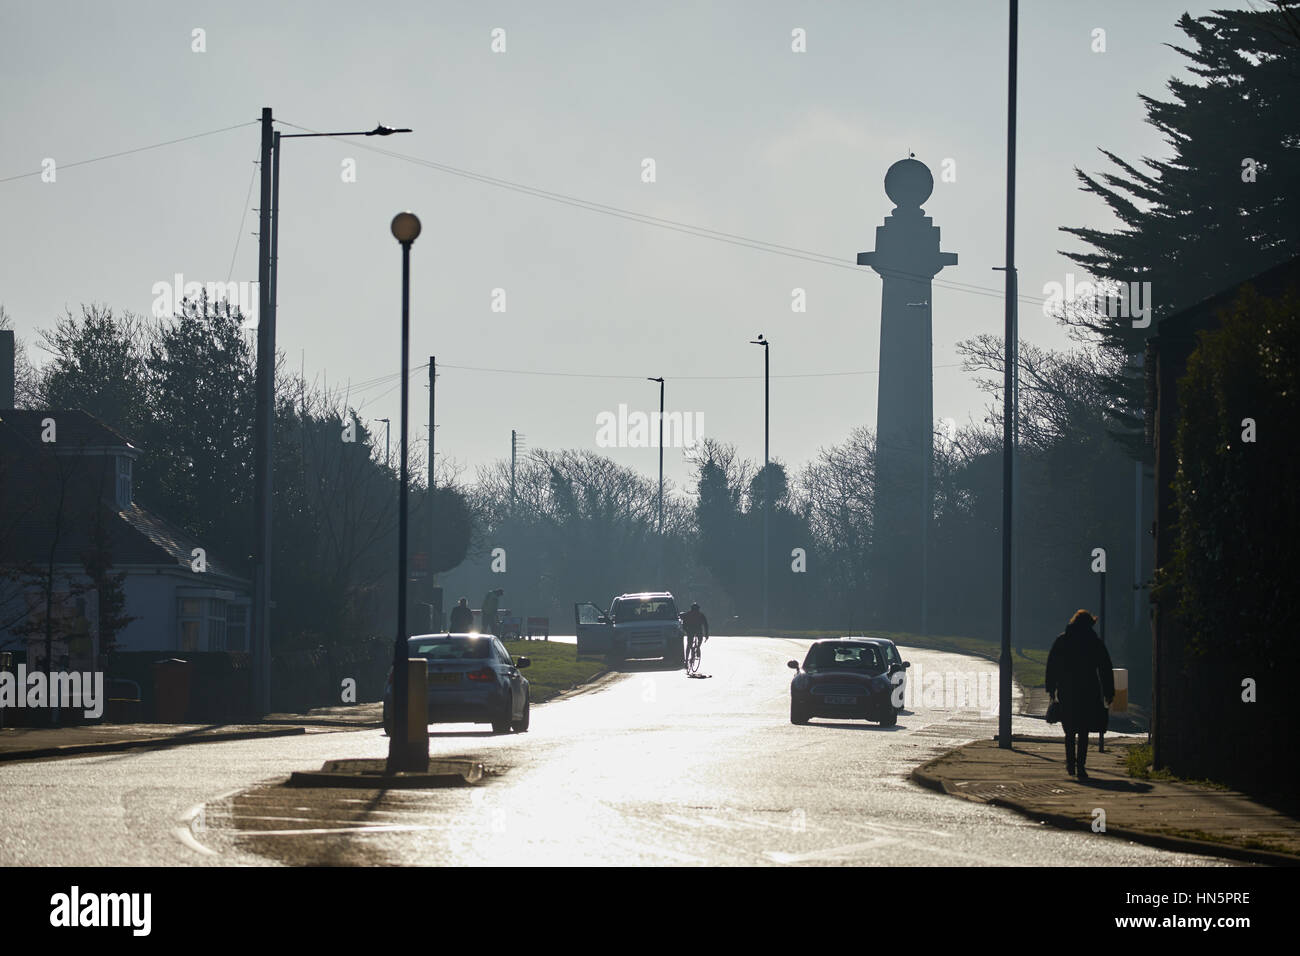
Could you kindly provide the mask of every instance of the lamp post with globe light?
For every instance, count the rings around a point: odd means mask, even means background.
[[[394,714],[389,748],[388,767],[390,772],[420,768],[418,757],[409,745],[408,725],[411,702],[409,695],[407,615],[408,485],[409,323],[410,249],[421,230],[420,220],[412,212],[402,212],[393,217],[390,230],[402,247],[401,392],[399,444],[400,448],[397,609],[397,631],[394,647],[393,672],[393,692]],[[427,736],[422,763],[427,767]],[[418,701],[416,706],[425,706],[424,701]]]

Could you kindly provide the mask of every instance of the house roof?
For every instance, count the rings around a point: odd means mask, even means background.
[[[173,565],[188,572],[191,568],[193,550],[203,546],[199,540],[160,516],[134,503],[121,510],[101,501],[113,570],[126,571],[135,566],[163,567]],[[56,565],[80,565],[93,543],[93,527],[84,511],[73,521],[68,521],[59,531],[56,543],[54,521],[39,509],[33,508],[25,511],[12,526],[6,528],[8,535],[7,557],[21,561],[47,561],[52,548]],[[205,550],[206,574],[247,582],[238,570]]]
[[[56,426],[56,445],[76,450],[92,448],[121,448],[137,451],[137,446],[128,438],[87,412],[79,409],[23,409],[0,411],[0,427],[15,439],[34,445],[40,445],[45,419],[53,419]]]
[[[199,540],[157,514],[134,503],[118,512],[118,516],[134,533],[124,545],[122,555],[115,554],[115,563],[126,563],[127,556],[139,555],[138,563],[164,563],[169,559],[187,568],[191,566],[193,549],[204,546]],[[243,580],[233,567],[207,553],[205,548],[206,572]],[[165,558],[158,557],[160,552]]]
[[[55,522],[53,506],[43,506],[51,485],[38,464],[39,452],[52,450],[40,440],[43,419],[55,418],[58,450],[135,451],[135,446],[123,435],[82,410],[6,410],[0,413],[0,552],[0,559],[19,562],[48,561],[52,551],[55,565],[79,565],[92,547],[97,510],[106,531],[113,567],[120,571],[136,566],[191,568],[193,549],[205,548],[206,574],[248,583],[236,567],[213,555],[200,540],[162,516],[134,502],[122,509],[99,495],[95,469],[77,469],[71,498],[64,503],[62,520]],[[102,460],[110,470],[105,476],[112,488],[111,458],[105,455]],[[79,458],[89,464],[93,459]]]

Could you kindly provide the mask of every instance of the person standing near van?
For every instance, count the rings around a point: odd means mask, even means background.
[[[453,633],[466,633],[472,631],[473,613],[467,603],[467,597],[461,597],[456,606],[451,610],[450,618],[449,631]]]
[[[498,620],[499,599],[505,593],[502,587],[488,591],[483,600],[481,611],[483,632],[499,636],[500,626]]]

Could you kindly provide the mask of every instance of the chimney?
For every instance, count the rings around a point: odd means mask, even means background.
[[[0,410],[10,410],[15,408],[15,332],[11,330],[0,330]]]

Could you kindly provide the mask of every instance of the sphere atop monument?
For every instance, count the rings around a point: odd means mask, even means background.
[[[932,195],[934,184],[933,177],[928,167],[923,163],[910,157],[898,161],[891,165],[885,174],[884,185],[886,194],[896,207],[905,208],[918,208]]]

